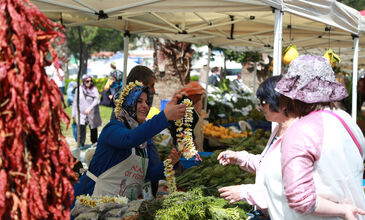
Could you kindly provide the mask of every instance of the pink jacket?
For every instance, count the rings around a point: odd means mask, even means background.
[[[359,143],[361,148],[362,154],[360,154],[359,150],[348,132],[340,121],[335,116],[323,111],[314,112],[304,117],[297,120],[286,132],[283,137],[281,151],[282,155],[281,164],[281,170],[285,195],[288,205],[292,210],[285,211],[285,215],[291,216],[296,219],[314,219],[318,217],[311,218],[309,214],[315,209],[317,194],[336,202],[351,203],[361,208],[365,208],[365,198],[362,185],[364,152],[365,148],[365,139],[360,129],[353,121],[350,115],[343,111],[335,109],[334,113],[344,120]]]

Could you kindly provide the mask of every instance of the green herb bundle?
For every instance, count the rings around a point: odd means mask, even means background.
[[[187,192],[176,192],[166,196],[162,204],[162,208],[158,210],[155,216],[155,219],[164,220],[178,219],[181,220],[203,220],[207,219],[220,220],[233,220],[244,219],[248,216],[244,213],[249,210],[250,206],[246,202],[241,202],[233,204],[229,204],[223,199],[211,196],[202,196],[202,189],[196,188],[192,190]]]

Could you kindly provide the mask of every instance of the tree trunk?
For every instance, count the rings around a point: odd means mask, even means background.
[[[82,31],[80,26],[78,27],[78,31],[80,46],[80,56],[79,69],[77,77],[77,91],[76,95],[77,105],[77,147],[79,150],[80,144],[80,101],[79,103],[80,97],[80,79],[82,75],[82,71],[83,55],[81,54],[85,53],[82,51],[84,50],[83,43],[82,39],[81,34]],[[80,156],[79,154],[78,156]]]
[[[86,73],[87,75],[87,69],[88,59],[89,49],[88,44],[87,46],[84,42],[82,45],[83,48],[80,59],[80,65],[82,72],[81,71],[81,76],[85,75]],[[81,61],[82,59],[82,63]]]
[[[156,76],[159,76],[160,74],[160,72],[158,64],[158,55],[157,51],[158,51],[157,43],[155,38],[152,38],[150,39],[152,42],[154,50],[153,57],[153,70]]]
[[[181,42],[166,40],[163,42],[155,38],[154,45],[155,49],[154,58],[154,70],[158,69],[156,76],[160,79],[162,79],[166,82],[179,83],[183,86],[190,82],[191,55],[195,52],[191,48],[191,44],[189,43]]]
[[[246,84],[249,88],[253,89],[253,84],[254,78],[253,80],[254,66],[254,62],[243,62],[242,64],[241,79],[245,85]],[[271,76],[270,65],[270,61],[269,64],[264,64],[260,62],[258,66],[260,66],[257,70],[256,74],[257,74],[256,78],[257,82],[261,83],[263,81],[270,76]]]

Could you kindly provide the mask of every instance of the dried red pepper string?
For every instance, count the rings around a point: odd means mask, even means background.
[[[5,0],[0,2],[0,138],[0,218],[25,219],[68,219],[70,215],[70,208],[74,195],[71,181],[76,179],[75,175],[72,170],[74,162],[66,140],[61,131],[61,121],[65,121],[68,126],[70,120],[63,108],[60,99],[61,93],[54,81],[49,81],[45,73],[44,66],[53,63],[58,68],[58,57],[51,44],[63,42],[65,36],[57,30],[62,30],[62,26],[52,22],[36,9],[36,7],[27,0]],[[47,54],[51,54],[52,60],[46,60]]]

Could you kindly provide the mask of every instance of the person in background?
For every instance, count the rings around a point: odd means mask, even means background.
[[[138,66],[133,67],[128,75],[127,80],[127,84],[131,82],[139,81],[139,82],[143,83],[143,85],[148,87],[150,90],[150,96],[149,96],[151,100],[149,100],[152,105],[153,98],[155,94],[155,87],[154,89],[155,83],[155,77],[153,72],[148,67],[140,65],[136,65]],[[116,120],[115,111],[115,110],[113,105],[113,110],[111,114],[110,120]],[[113,104],[115,101],[115,97],[113,97]]]
[[[358,81],[357,88],[357,110],[360,115],[362,112],[362,107],[365,100],[365,79],[363,75]]]
[[[203,103],[202,101],[205,95],[205,90],[198,82],[192,81],[186,85],[179,91],[175,95],[176,98],[178,98],[178,103],[181,103],[186,97],[193,102],[193,108],[194,106],[193,115],[192,129],[193,131],[193,139],[197,150],[201,152],[204,151],[203,148],[204,137],[203,130],[203,119],[201,116],[202,107]],[[171,125],[169,129],[171,134],[174,146],[178,145],[177,144],[176,129],[177,128],[174,122],[171,122]]]
[[[164,110],[150,120],[145,121],[151,105],[149,95],[149,89],[138,82],[133,84],[133,88],[125,94],[124,90],[118,93],[116,111],[116,115],[117,119],[109,122],[103,129],[100,135],[95,154],[91,160],[89,169],[79,180],[74,186],[75,192],[75,196],[82,194],[96,195],[119,195],[124,196],[131,200],[139,198],[142,188],[147,184],[152,181],[156,182],[164,177],[164,166],[162,162],[156,163],[152,154],[154,145],[152,138],[158,133],[169,126],[168,121],[180,119],[185,113],[185,105],[176,103],[176,99],[169,102]],[[173,148],[169,156],[173,164],[179,161],[180,154]],[[121,95],[123,99],[119,99]]]
[[[112,69],[110,73],[109,78],[104,88],[105,91],[109,91],[109,97],[111,101],[113,95],[122,87],[123,83],[123,72],[117,69],[116,66],[115,62],[111,62],[110,65],[110,66]]]
[[[59,88],[62,94],[64,94],[65,90],[65,81],[64,79],[65,73],[62,68],[62,62],[60,61],[58,61],[59,66],[58,73],[57,70],[53,63],[45,68],[47,76],[54,80],[54,81]]]
[[[208,81],[209,84],[214,86],[218,86],[218,82],[220,81],[220,68],[218,67],[213,67],[211,71],[212,71],[212,75],[209,76]]]
[[[66,92],[67,96],[67,106],[72,106],[72,104],[74,100],[76,87],[77,87],[77,82],[73,81],[71,81],[70,83],[69,81],[68,87]]]
[[[219,189],[220,196],[232,203],[240,201],[246,201],[250,204],[255,206],[255,210],[254,214],[261,216],[261,219],[268,218],[268,198],[264,182],[264,173],[271,172],[271,165],[273,158],[280,157],[281,141],[282,137],[287,128],[292,124],[295,119],[285,114],[279,108],[279,100],[280,94],[275,91],[275,86],[282,76],[272,76],[263,81],[258,88],[256,94],[260,101],[260,108],[264,113],[266,120],[277,123],[277,125],[274,129],[264,150],[260,155],[251,154],[246,151],[235,152],[229,150],[221,152],[218,157],[219,163],[225,166],[229,164],[234,164],[239,165],[242,169],[256,174],[255,184],[246,184],[223,187]]]
[[[362,185],[364,166],[365,139],[363,134],[350,115],[344,111],[336,108],[333,102],[339,101],[348,96],[346,90],[343,85],[336,81],[331,65],[327,59],[321,56],[301,55],[292,61],[289,66],[288,71],[278,83],[275,88],[280,94],[280,108],[290,116],[299,118],[287,130],[283,136],[281,147],[282,156],[273,159],[270,173],[265,173],[266,186],[269,193],[269,211],[272,219],[295,219],[299,220],[324,219],[364,219],[365,202],[364,190]]]
[[[199,82],[202,83],[206,84],[207,82],[207,65],[202,65],[204,66],[200,69],[199,74],[200,72],[199,78]]]
[[[86,134],[86,125],[89,124],[90,130],[90,138],[93,145],[97,142],[98,134],[97,127],[101,126],[102,123],[99,108],[98,102],[99,98],[99,93],[97,89],[93,84],[92,76],[87,75],[83,77],[82,84],[79,88],[76,89],[75,93],[77,96],[77,90],[80,90],[79,95],[80,93],[79,99],[80,117],[80,121],[78,121],[77,106],[78,104],[76,95],[72,108],[72,117],[76,122],[80,124],[80,149],[82,150],[86,149],[91,146],[85,146]]]

